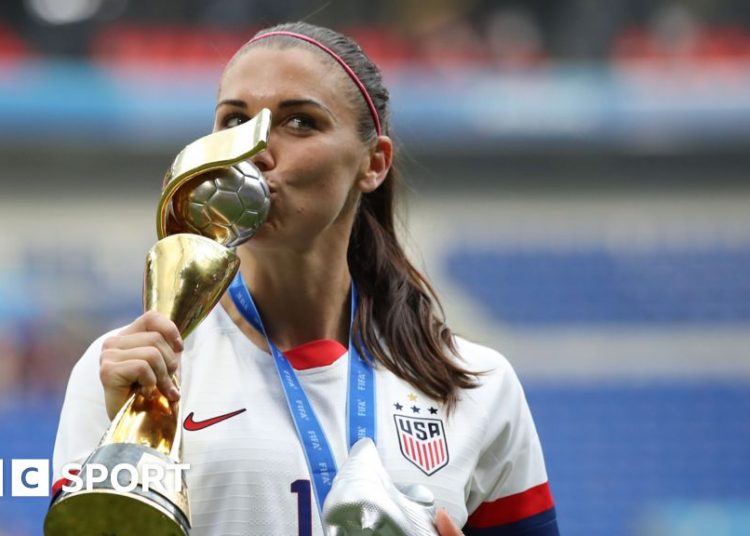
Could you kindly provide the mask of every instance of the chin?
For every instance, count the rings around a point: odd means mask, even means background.
[[[262,243],[266,243],[274,237],[277,233],[273,226],[266,223],[261,227],[245,245],[252,247],[255,245]]]
[[[251,249],[261,248],[265,249],[270,248],[278,248],[286,241],[283,236],[277,222],[272,220],[267,220],[260,228],[250,240],[242,245]]]

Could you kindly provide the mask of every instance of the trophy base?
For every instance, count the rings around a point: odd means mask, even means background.
[[[179,516],[176,511],[171,513],[138,496],[107,490],[95,490],[90,492],[81,492],[62,499],[51,509],[45,521],[44,532],[46,536],[189,536],[189,528],[178,520]]]
[[[162,474],[167,474],[166,468],[175,463],[170,458],[146,446],[128,443],[113,443],[100,447],[91,454],[84,464],[79,475],[83,485],[79,491],[63,491],[55,497],[45,520],[44,531],[45,536],[188,536],[190,531],[189,510],[184,480],[179,490],[175,488],[177,482],[170,484],[167,479],[153,483],[156,487],[146,486],[136,470],[134,476],[127,471],[117,471],[118,466],[125,464],[140,470],[147,464],[151,467],[158,466],[163,468]],[[105,469],[108,475],[117,474],[117,483],[125,488],[114,486],[111,481],[87,478],[93,471],[86,470],[95,466]],[[131,479],[136,475],[136,482]]]

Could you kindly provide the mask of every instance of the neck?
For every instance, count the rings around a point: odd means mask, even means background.
[[[254,252],[246,248],[239,248],[237,253],[241,260],[241,272],[257,306],[269,338],[283,351],[314,340],[333,339],[348,347],[348,335],[350,318],[349,295],[351,281],[345,254],[330,252],[310,252],[270,251]],[[247,333],[248,324],[242,319],[244,326],[239,326]],[[250,337],[258,343],[258,335]]]

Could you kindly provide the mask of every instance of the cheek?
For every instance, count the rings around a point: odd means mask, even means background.
[[[288,185],[290,192],[294,197],[294,213],[299,214],[312,214],[329,215],[333,212],[341,211],[350,195],[355,180],[356,168],[352,159],[347,159],[342,154],[332,151],[327,154],[318,151],[311,154],[299,154],[299,167]]]
[[[346,205],[350,190],[342,181],[334,180],[333,176],[329,175],[325,177],[319,176],[316,181],[312,181],[304,187],[298,188],[294,193],[294,198],[290,200],[293,204],[291,207],[298,222],[304,226],[309,226],[309,230],[318,229],[328,226],[339,217]]]

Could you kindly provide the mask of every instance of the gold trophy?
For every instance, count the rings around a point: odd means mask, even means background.
[[[157,233],[159,240],[148,253],[144,279],[144,309],[158,311],[174,321],[183,338],[187,337],[209,313],[229,286],[239,267],[239,260],[231,249],[250,238],[265,220],[270,206],[268,187],[259,171],[248,159],[265,149],[271,122],[270,110],[265,109],[245,124],[208,135],[188,145],[178,154],[165,178],[165,187],[157,209]],[[155,388],[149,396],[136,391],[120,410],[94,452],[85,461],[78,476],[84,483],[79,491],[63,491],[55,497],[45,520],[44,536],[188,536],[191,528],[190,508],[183,473],[174,469],[181,467],[181,419],[179,402],[172,403]],[[101,481],[103,472],[111,476]]]

